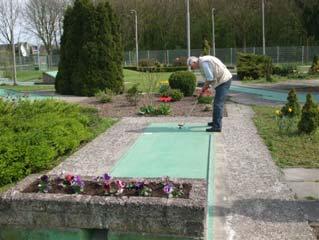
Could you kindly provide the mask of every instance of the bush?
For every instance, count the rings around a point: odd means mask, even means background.
[[[209,55],[210,54],[210,50],[211,48],[209,42],[205,39],[203,43],[203,53],[202,51],[203,55]]]
[[[301,133],[305,133],[309,134],[315,132],[318,127],[319,123],[319,114],[318,105],[314,102],[311,94],[309,94],[308,93],[307,98],[305,105],[303,106],[301,119],[298,125],[299,132]]]
[[[142,59],[140,60],[139,61],[139,67],[159,67],[160,65],[160,63],[155,59]]]
[[[287,75],[292,74],[296,72],[297,70],[297,65],[295,64],[285,64],[281,65],[277,65],[273,67],[273,74],[281,76],[289,76]]]
[[[171,75],[169,78],[169,84],[172,89],[179,89],[184,95],[185,96],[192,96],[196,87],[196,79],[195,75],[191,72],[187,71],[183,71],[179,72],[176,72],[172,74]]]
[[[319,60],[318,56],[314,56],[312,65],[310,69],[309,68],[309,73],[314,74],[315,74],[319,73]]]
[[[254,79],[258,79],[262,77],[266,77],[267,81],[271,80],[270,76],[272,72],[272,61],[270,57],[261,55],[249,54],[243,53],[239,53],[238,56],[237,71],[239,79],[242,80],[246,77],[249,77]]]
[[[175,58],[175,59],[173,63],[174,68],[175,67],[186,66],[187,68],[187,57],[179,57]]]
[[[139,84],[134,84],[132,87],[127,90],[126,99],[127,97],[128,102],[132,104],[133,105],[137,105],[137,104],[139,101],[142,93],[143,92],[138,89]]]
[[[108,89],[106,89],[102,91],[100,89],[95,95],[95,96],[98,101],[102,103],[107,103],[111,102],[114,94],[112,90]]]
[[[1,131],[0,138],[0,186],[15,182],[32,173],[50,169],[58,163],[61,156],[68,154],[76,149],[83,143],[91,139],[111,125],[113,121],[100,119],[96,109],[88,108],[84,108],[77,105],[51,100],[33,101],[20,101],[16,102],[2,101],[0,98],[0,127]]]
[[[169,96],[169,92],[170,88],[169,85],[164,84],[160,86],[159,91],[161,97],[167,97]]]
[[[173,101],[180,101],[184,96],[184,94],[178,89],[170,89],[168,92],[168,96],[172,98]]]
[[[300,108],[300,104],[299,104],[297,95],[295,89],[291,89],[288,94],[287,101],[288,101],[285,106],[282,107],[281,112],[283,116],[287,116],[291,118],[300,116],[301,112]]]
[[[213,97],[209,96],[199,96],[198,99],[198,103],[201,104],[211,104],[213,99]]]

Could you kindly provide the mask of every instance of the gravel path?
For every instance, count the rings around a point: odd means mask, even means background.
[[[259,136],[252,120],[253,112],[250,107],[233,104],[227,104],[229,118],[225,118],[224,125],[224,131],[218,138],[222,143],[225,156],[223,158],[217,157],[216,166],[220,169],[222,165],[223,176],[220,180],[223,184],[217,191],[216,212],[224,216],[225,225],[226,239],[276,239],[280,240],[287,239],[291,240],[298,239],[315,239],[311,229],[306,221],[298,205],[298,201],[294,201],[294,196],[286,184],[281,181],[282,175],[279,170],[275,165],[266,147]],[[218,161],[225,161],[222,163]]]

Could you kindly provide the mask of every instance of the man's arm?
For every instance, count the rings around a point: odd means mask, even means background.
[[[202,67],[206,80],[204,85],[202,89],[202,93],[206,91],[209,87],[209,86],[214,80],[214,76],[212,71],[208,62],[202,62]]]

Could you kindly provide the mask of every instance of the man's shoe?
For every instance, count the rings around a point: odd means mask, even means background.
[[[221,129],[217,129],[212,127],[213,128],[208,128],[207,127],[206,132],[221,132]]]
[[[213,122],[208,122],[208,124],[207,125],[211,127],[213,127]]]

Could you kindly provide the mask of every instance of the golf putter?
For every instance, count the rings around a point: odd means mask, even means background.
[[[196,98],[196,100],[193,106],[189,112],[185,117],[187,118],[185,119],[189,118],[193,111],[197,105],[198,101],[198,98]],[[184,126],[186,124],[181,122],[179,123],[178,124],[179,129],[182,129]]]

